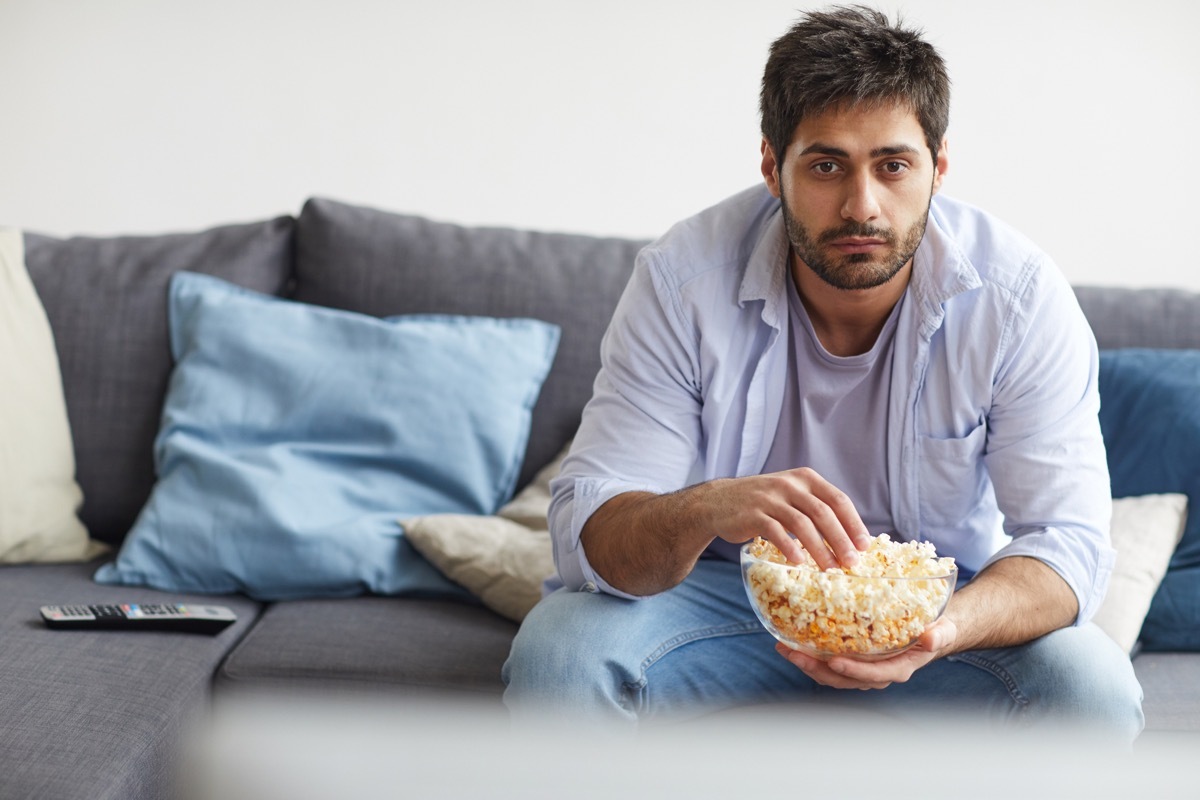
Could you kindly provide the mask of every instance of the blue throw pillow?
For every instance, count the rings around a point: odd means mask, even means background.
[[[103,566],[94,576],[100,583],[145,585],[171,591],[241,592],[260,600],[380,593],[463,593],[408,545],[396,519],[438,513],[491,514],[511,496],[521,466],[534,405],[557,348],[559,328],[536,320],[449,316],[410,316],[381,319],[273,298],[206,276],[179,272],[170,284],[170,335],[175,364],[155,446],[157,483],[114,563]]]
[[[1169,568],[1153,600],[1140,634],[1143,650],[1200,650],[1200,350],[1123,349],[1100,352],[1099,386],[1101,398],[1100,421],[1108,454],[1113,498],[1160,493],[1185,493],[1188,497],[1188,517],[1182,539],[1170,561]]]

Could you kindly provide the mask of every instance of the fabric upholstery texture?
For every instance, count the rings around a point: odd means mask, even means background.
[[[182,270],[212,274],[255,290],[275,294],[287,288],[291,272],[294,219],[283,217],[267,221],[223,226],[200,232],[146,236],[56,238],[25,232],[27,265],[54,332],[75,448],[77,478],[86,499],[79,516],[94,538],[119,545],[147,498],[155,482],[152,451],[171,367],[167,320],[167,286],[171,275]]]
[[[1179,349],[1196,348],[1200,343],[1200,314],[1195,313],[1200,300],[1200,293],[1171,288],[1138,288],[1107,286],[1075,286],[1074,291],[1082,309],[1092,325],[1100,349],[1139,348],[1166,348]]]
[[[184,272],[171,281],[171,343],[176,361],[156,448],[157,486],[115,561],[97,572],[97,581],[216,593],[239,591],[263,600],[379,593],[458,593],[456,588],[406,544],[396,518],[425,513],[490,513],[511,496],[528,436],[531,411],[554,353],[559,331],[536,320],[411,315],[384,320],[262,295],[209,276]]]
[[[38,615],[40,605],[83,601],[95,603],[201,601],[197,595],[169,595],[143,588],[98,586],[90,579],[96,563],[7,565],[0,568],[5,601],[0,604],[0,629],[3,633],[3,689],[0,693],[0,798],[114,799],[155,800],[172,795],[168,791],[176,741],[209,696],[213,673],[236,641],[251,627],[259,612],[259,604],[231,595],[220,600],[235,611],[239,621],[216,636],[170,633],[59,631],[45,628]]]
[[[573,435],[599,366],[599,342],[643,243],[631,240],[489,228],[472,228],[319,199],[308,200],[298,218],[295,299],[380,316],[411,313],[438,313],[537,318],[562,326],[562,337],[553,368],[534,411],[532,431],[518,487],[525,486]]]
[[[1100,352],[1100,421],[1107,449],[1113,498],[1177,492],[1188,496],[1189,512],[1182,538],[1148,612],[1140,635],[1143,649],[1200,651],[1200,517],[1200,469],[1196,468],[1200,446],[1200,350],[1132,348]]]
[[[77,515],[83,496],[75,477],[75,463],[70,429],[52,331],[25,266],[23,238],[18,230],[0,230],[0,375],[5,376],[5,388],[0,393],[0,563],[47,562],[91,559],[107,548],[91,540]]]
[[[499,674],[518,626],[479,605],[438,599],[362,597],[343,599],[302,600],[270,606],[252,631],[229,656],[218,676],[223,686],[295,686],[333,689],[351,686],[360,688],[401,687],[438,690],[453,689],[496,695],[504,690]]]
[[[1143,688],[1145,696],[1143,710],[1146,716],[1148,731],[1187,731],[1194,735],[1200,715],[1200,693],[1196,692],[1198,668],[1195,655],[1190,653],[1172,653],[1142,652],[1133,660],[1135,672]]]
[[[1180,494],[1165,494],[1114,499],[1111,538],[1117,555],[1107,595],[1093,620],[1128,653],[1133,651],[1149,607],[1167,569],[1168,563],[1182,535],[1187,512],[1187,496]]]

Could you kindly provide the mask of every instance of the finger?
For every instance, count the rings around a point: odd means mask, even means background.
[[[760,526],[758,535],[776,546],[785,559],[790,563],[800,563],[805,561],[803,544],[795,539],[782,524],[772,518],[770,518]]]
[[[839,673],[832,666],[835,661],[847,661],[847,659],[836,659],[826,662],[786,646],[781,643],[776,646],[777,652],[819,684],[832,688],[843,689],[883,689],[889,685],[891,681],[865,681]]]
[[[845,657],[835,657],[830,659],[829,666],[832,671],[846,679],[859,683],[876,686],[882,684],[903,683],[909,680],[917,670],[934,660],[936,654],[918,647],[913,647],[890,658],[873,661],[866,661]]]
[[[809,493],[824,504],[824,508],[816,511],[821,517],[814,520],[823,531],[826,524],[833,531],[844,533],[854,550],[839,548],[835,542],[829,542],[840,560],[846,563],[846,559],[856,560],[857,552],[864,550],[869,546],[871,539],[870,533],[849,496],[811,468],[803,468],[802,473],[803,479],[809,484]],[[826,514],[833,515],[831,520]]]
[[[840,490],[833,489],[833,494],[822,498],[837,518],[857,551],[865,551],[870,545],[872,538],[870,533],[849,496]]]
[[[952,648],[957,637],[957,628],[949,618],[943,616],[927,627],[918,638],[916,647],[939,656],[943,653]]]
[[[880,662],[867,662],[848,657],[833,656],[829,659],[826,665],[829,670],[849,685],[861,688],[869,688],[882,689],[896,682],[902,682],[911,676],[911,672],[906,673],[902,671],[898,672],[894,669],[880,669],[875,666]]]
[[[838,558],[828,545],[826,535],[819,529],[810,515],[800,511],[794,511],[790,518],[791,531],[802,545],[819,569],[824,570],[839,566],[840,562]]]
[[[790,498],[791,510],[789,517],[792,532],[802,543],[821,569],[827,569],[841,565],[851,565],[858,560],[858,550],[833,511],[823,501],[806,491],[800,491]]]

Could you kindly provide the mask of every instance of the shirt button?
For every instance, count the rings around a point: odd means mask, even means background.
[[[589,581],[582,584],[581,590],[590,593],[596,593],[598,590],[598,586],[593,582]]]

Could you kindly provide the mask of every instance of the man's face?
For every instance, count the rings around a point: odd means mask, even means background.
[[[894,278],[910,261],[923,236],[932,195],[939,189],[947,167],[945,141],[935,164],[915,114],[903,106],[886,106],[876,109],[835,109],[799,123],[781,166],[767,143],[763,144],[763,173],[770,191],[782,201],[787,233],[800,269],[806,268],[830,286],[845,290],[866,290],[882,285]]]

